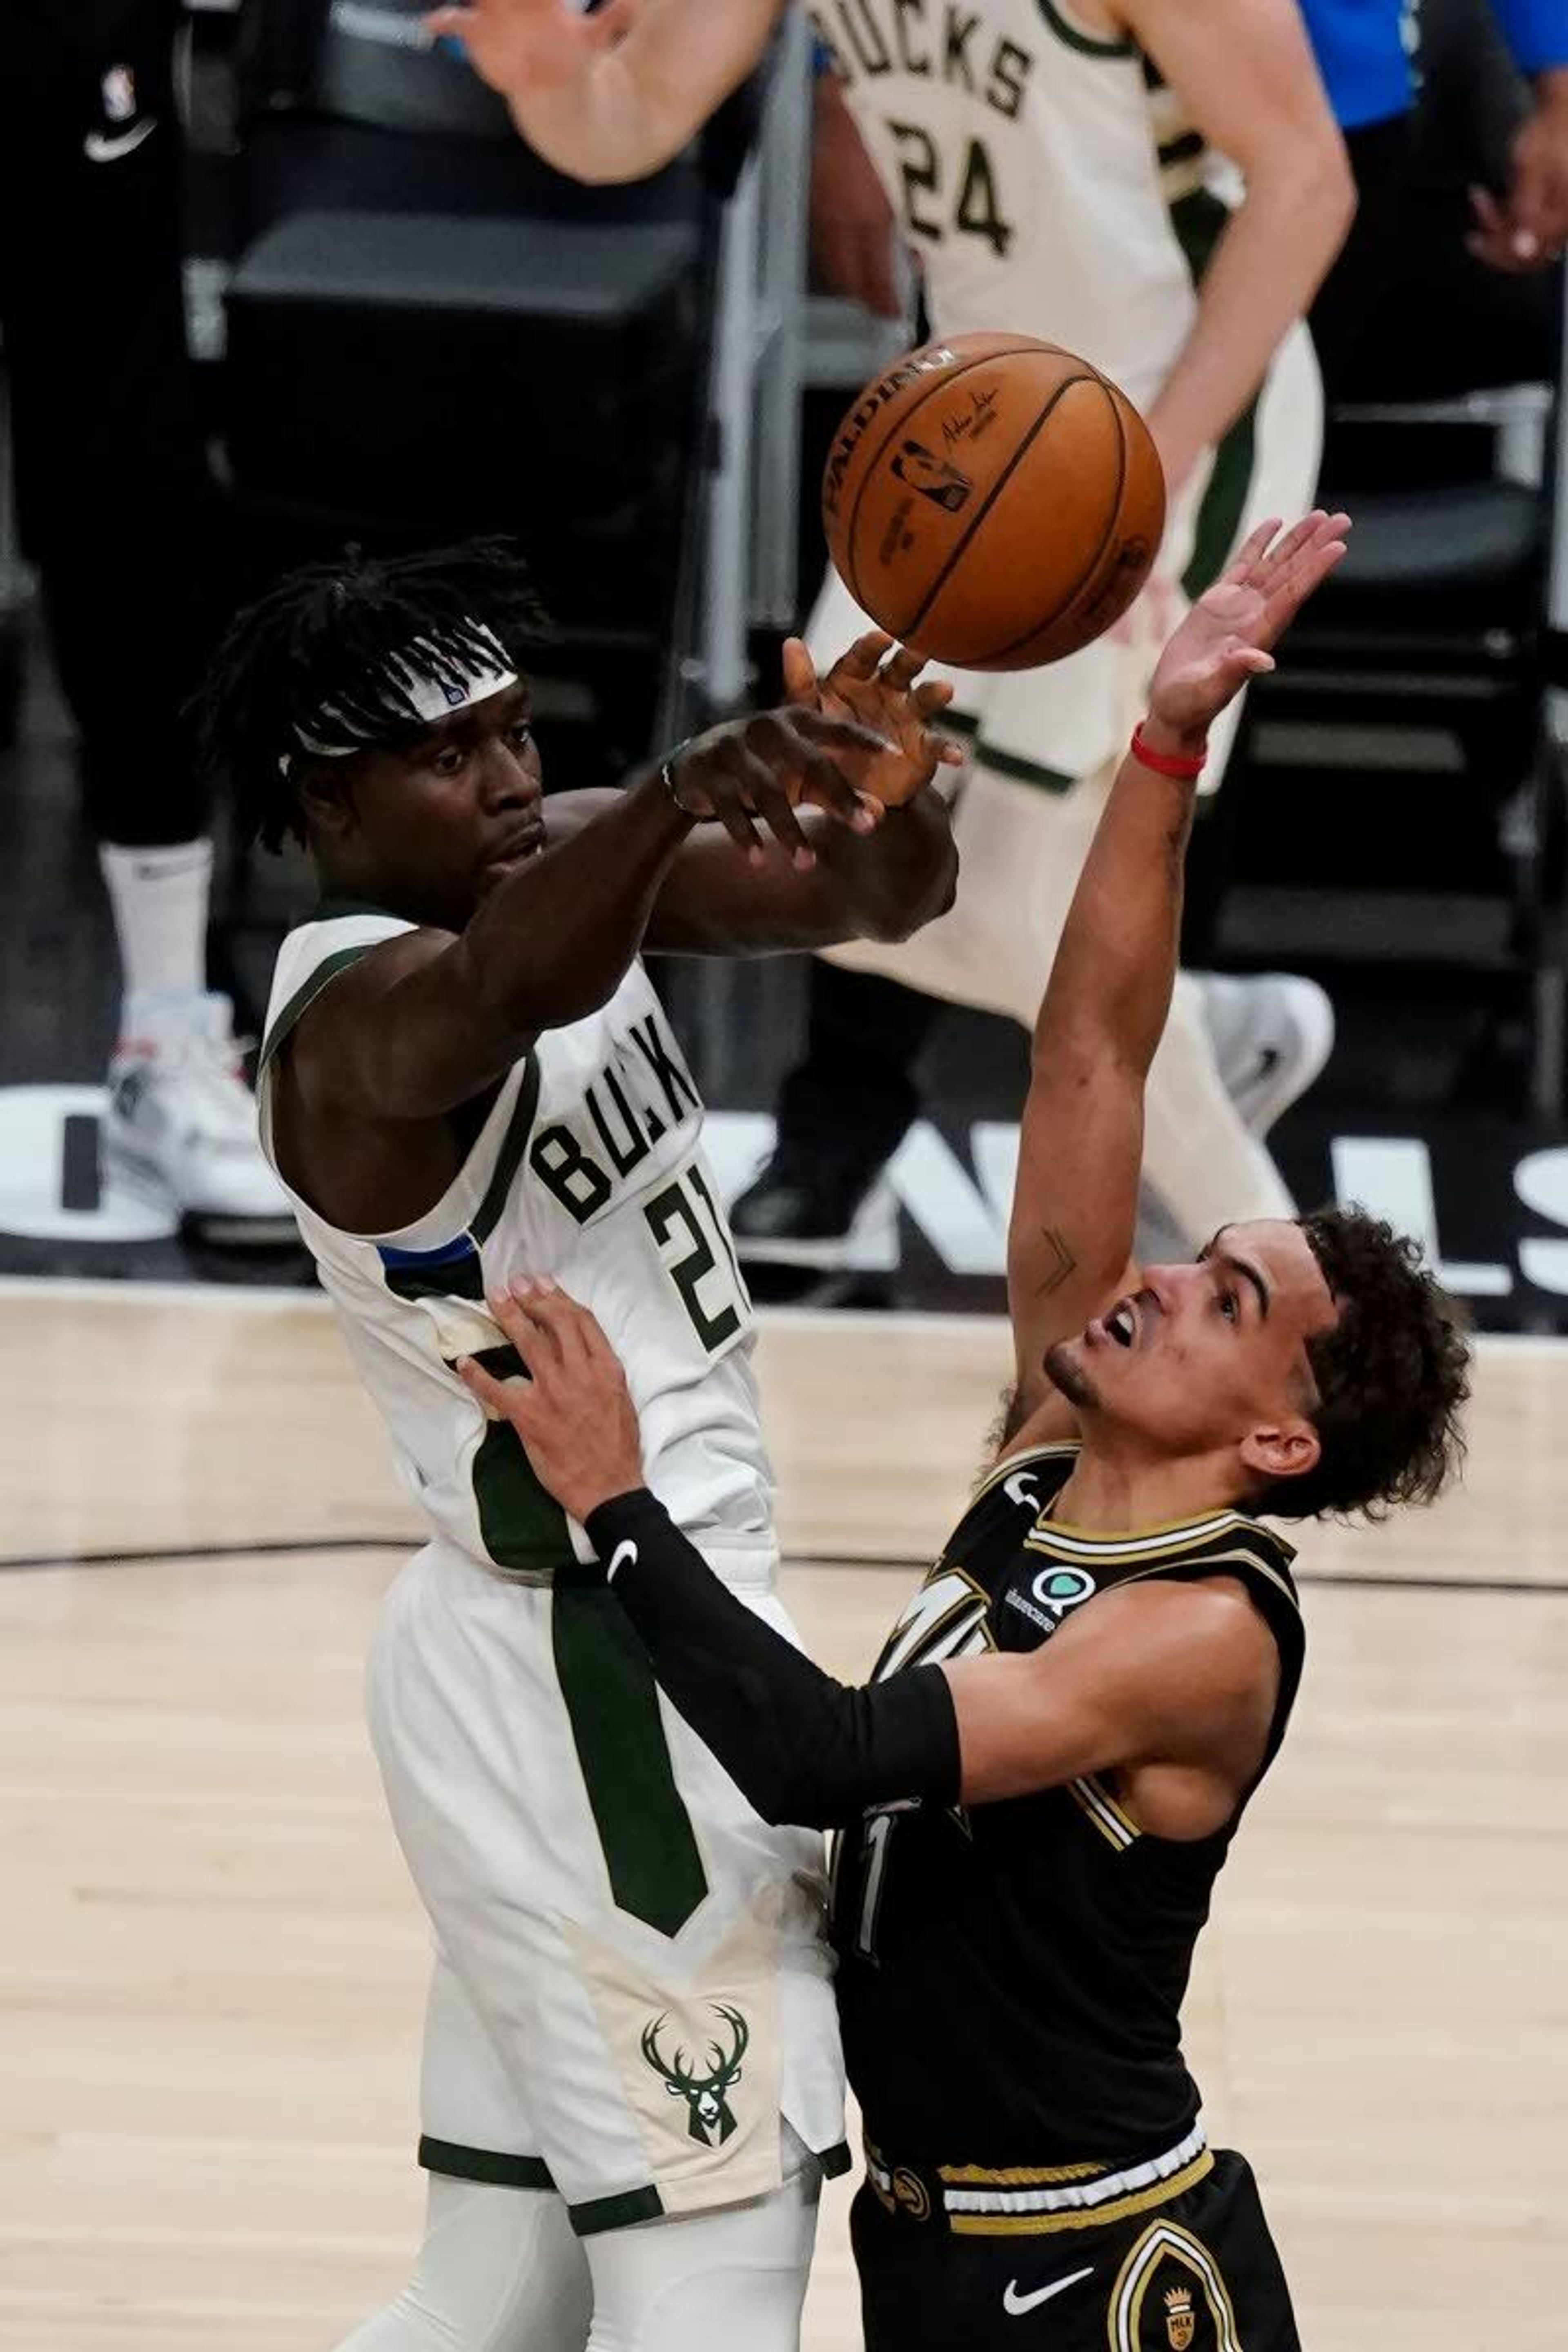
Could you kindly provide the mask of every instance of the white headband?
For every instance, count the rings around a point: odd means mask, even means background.
[[[489,658],[444,656],[444,676],[429,639],[416,637],[405,650],[388,657],[387,669],[395,674],[417,722],[435,723],[515,685],[519,680],[498,637],[484,625],[473,621],[468,625]],[[318,712],[311,730],[295,723],[293,730],[301,750],[317,758],[352,757],[377,739],[374,734],[353,733],[354,723],[336,707],[327,703]],[[292,754],[284,753],[279,760],[280,771],[287,775],[292,764]],[[321,730],[334,730],[335,740]]]

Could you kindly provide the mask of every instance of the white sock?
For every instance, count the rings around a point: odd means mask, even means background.
[[[147,998],[191,998],[205,992],[205,940],[213,859],[212,840],[203,837],[180,844],[146,847],[101,843],[100,852],[100,866],[112,907],[121,963],[123,993],[127,1005]]]

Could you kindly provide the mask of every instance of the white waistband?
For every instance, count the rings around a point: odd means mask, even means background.
[[[1206,2145],[1204,2117],[1200,2115],[1191,2132],[1173,2148],[1143,2163],[1084,2181],[1036,2187],[1000,2189],[957,2187],[943,2182],[942,2193],[945,2209],[950,2214],[1039,2214],[1068,2210],[1089,2210],[1154,2185],[1178,2172],[1202,2154]]]

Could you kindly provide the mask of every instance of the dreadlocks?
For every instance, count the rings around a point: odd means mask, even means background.
[[[430,552],[377,561],[351,548],[340,561],[314,564],[289,574],[231,622],[194,703],[203,768],[231,789],[247,835],[277,851],[288,836],[305,837],[291,769],[329,713],[332,728],[367,743],[395,741],[428,724],[413,698],[410,649],[416,646],[420,669],[459,689],[476,667],[493,665],[498,646],[520,669],[524,650],[545,636],[548,626],[521,555],[509,541],[489,540]]]

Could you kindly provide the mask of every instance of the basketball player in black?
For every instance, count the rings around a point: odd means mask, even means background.
[[[1289,2296],[1247,2164],[1209,2145],[1178,2026],[1194,1944],[1239,1817],[1282,1739],[1304,1651],[1289,1545],[1253,1515],[1298,1517],[1433,1498],[1458,1457],[1468,1358],[1449,1307],[1410,1244],[1358,1212],[1222,1228],[1196,1263],[1128,1270],[1140,1160],[1142,1090],[1175,971],[1183,857],[1205,731],[1342,550],[1345,518],[1315,514],[1274,545],[1268,526],[1176,631],[1153,677],[1148,717],[1115,781],[1074,901],[1038,1021],[1009,1243],[1009,1292],[1018,1372],[996,1460],[863,1689],[837,1685],[725,1593],[643,1485],[637,1426],[615,1359],[594,1320],[546,1283],[491,1302],[533,1378],[500,1385],[471,1366],[469,1385],[523,1436],[537,1474],[585,1528],[669,1696],[767,1818],[843,1827],[836,1906],[845,2045],[868,2139],[853,2224],[869,2352],[1297,2352]]]

